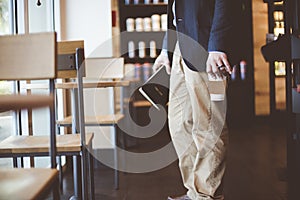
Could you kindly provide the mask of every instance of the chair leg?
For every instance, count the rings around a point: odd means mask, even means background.
[[[81,180],[82,186],[82,200],[87,199],[88,199],[88,190],[87,185],[88,187],[87,180],[87,168],[88,166],[87,161],[87,157],[88,151],[87,153],[86,147],[82,147],[81,164],[81,178],[82,182]]]
[[[59,185],[60,191],[63,191],[63,176],[62,167],[62,163],[61,156],[58,156],[57,158],[57,162],[59,170]]]
[[[60,194],[59,190],[60,192],[59,183],[59,177],[54,183],[53,190],[52,188],[53,199],[56,200],[60,200]]]
[[[90,199],[93,200],[95,199],[94,186],[94,163],[93,159],[94,159],[92,154],[89,151],[88,154],[88,162],[89,178],[89,189]]]
[[[114,156],[114,182],[116,191],[118,188],[119,190],[119,177],[118,166],[119,168],[118,163],[118,148],[117,150],[118,146],[117,131],[117,127],[118,126],[114,125],[114,131],[115,141]]]
[[[73,171],[74,187],[74,195],[69,199],[72,200],[76,200],[81,198],[81,167],[81,160],[79,156],[73,156]]]

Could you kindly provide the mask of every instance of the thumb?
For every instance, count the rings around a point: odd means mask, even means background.
[[[156,61],[153,65],[153,67],[152,68],[154,72],[158,70],[162,65],[162,64]]]
[[[167,64],[165,64],[165,66],[167,74],[169,74],[170,76],[171,72],[171,68],[169,63]]]

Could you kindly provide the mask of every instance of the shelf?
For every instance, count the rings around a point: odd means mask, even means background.
[[[274,9],[273,7],[274,11],[284,11],[284,6],[282,5],[274,5]]]
[[[162,2],[156,3],[158,4],[152,3],[146,4],[142,3],[136,4],[126,4],[123,0],[119,0],[119,15],[120,19],[119,19],[121,35],[120,40],[120,53],[124,58],[125,63],[153,63],[156,58],[150,57],[150,42],[155,40],[155,46],[157,55],[161,52],[160,48],[162,47],[163,39],[165,35],[165,31],[162,30],[158,31],[144,31],[138,32],[140,31],[126,32],[126,20],[129,18],[141,18],[150,17],[155,14],[161,15],[163,14],[167,14],[168,8],[168,4]],[[133,47],[135,50],[135,56],[139,56],[138,55],[139,42],[145,42],[145,48],[146,54],[145,52],[146,57],[142,58],[137,57],[131,58],[128,57],[128,44],[131,40],[134,44]]]
[[[135,5],[126,5],[120,6],[120,18],[124,20],[124,22],[126,18],[149,17],[150,17],[154,14],[159,14],[159,15],[163,14],[167,14],[167,4],[137,4]],[[151,8],[152,6],[152,10]]]
[[[124,42],[126,42],[126,48],[127,46],[127,42],[130,41],[142,41],[149,42],[152,40],[156,41],[160,41],[161,44],[165,34],[165,31],[158,31],[140,32],[135,31],[133,32],[122,32],[121,37],[122,44]]]

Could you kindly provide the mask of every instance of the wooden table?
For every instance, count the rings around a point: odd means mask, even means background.
[[[115,80],[111,81],[101,80],[103,81],[88,82],[84,82],[83,85],[84,88],[99,88],[114,87],[118,87],[129,86],[130,82],[131,81]],[[76,89],[78,86],[79,85],[75,82],[68,82],[64,83],[57,83],[56,86],[57,89]]]

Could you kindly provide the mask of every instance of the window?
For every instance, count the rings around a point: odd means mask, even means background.
[[[4,35],[11,34],[12,32],[12,11],[11,0],[0,0],[0,35]],[[4,113],[0,113],[0,141],[4,139],[9,136],[10,133],[14,132],[16,126],[15,125],[15,117],[14,112],[2,112]],[[13,82],[5,81],[0,81],[0,95],[9,94],[13,93],[14,84]],[[12,160],[8,158],[6,159],[1,159],[0,161],[0,165],[1,167],[5,167],[12,166]]]
[[[10,32],[10,15],[9,10],[10,4],[10,0],[0,0],[0,35],[9,34]]]
[[[13,34],[21,34],[27,32],[31,33],[42,32],[48,32],[54,30],[53,25],[54,7],[53,0],[43,0],[39,7],[36,0],[27,0],[23,1],[13,0],[0,0],[0,35]],[[0,141],[12,135],[21,133],[26,136],[29,132],[28,121],[31,121],[25,111],[22,111],[21,118],[21,129],[17,128],[18,118],[15,112],[10,112],[0,113]],[[32,128],[33,132],[43,132],[47,131],[49,126],[47,116],[48,109],[36,109],[32,111]],[[0,95],[15,92],[16,83],[7,81],[0,81]],[[35,159],[35,166],[40,167],[44,167],[49,165],[49,158],[40,157]],[[12,159],[10,158],[5,159],[1,157],[0,162],[0,167],[12,167]],[[24,160],[24,167],[30,167],[30,160],[26,158]],[[20,86],[21,93],[28,92],[21,88],[24,81],[21,81]],[[36,90],[32,93],[45,93],[45,90]]]

